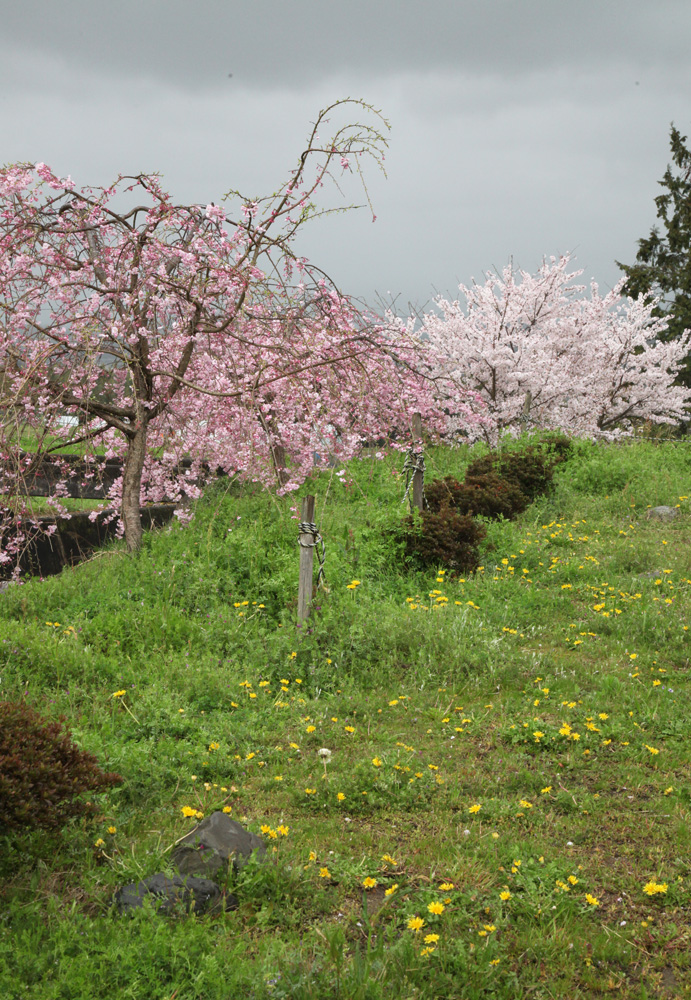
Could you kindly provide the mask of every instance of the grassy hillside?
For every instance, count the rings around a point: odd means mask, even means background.
[[[35,832],[3,839],[0,862],[0,999],[105,998],[229,1000],[234,997],[357,998],[681,997],[691,995],[691,883],[690,770],[691,452],[687,444],[639,442],[623,445],[578,444],[573,457],[556,471],[554,490],[513,522],[488,523],[480,570],[463,578],[407,567],[394,530],[404,514],[400,458],[350,463],[343,477],[324,473],[310,483],[327,546],[327,592],[320,592],[307,628],[294,627],[297,591],[296,501],[234,486],[209,491],[190,526],[150,534],[136,559],[115,547],[61,576],[10,589],[0,597],[0,698],[24,697],[47,714],[66,716],[77,742],[125,782],[101,798],[97,823],[74,822],[57,840]],[[166,868],[172,844],[194,826],[183,807],[206,813],[223,808],[270,842],[270,863],[248,865],[234,886],[240,908],[219,917],[167,919],[150,912],[119,918],[109,905],[115,888]],[[471,453],[438,449],[428,454],[428,475],[462,474]],[[678,504],[681,515],[670,524],[645,519],[649,506]]]

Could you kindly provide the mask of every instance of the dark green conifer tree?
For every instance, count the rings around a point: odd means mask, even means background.
[[[635,298],[641,294],[659,296],[660,302],[655,314],[668,318],[669,327],[663,339],[670,340],[679,338],[685,329],[691,329],[691,152],[686,146],[687,138],[681,135],[672,122],[670,141],[673,165],[668,165],[660,185],[665,191],[655,199],[658,217],[665,231],[654,225],[648,237],[638,241],[639,250],[634,264],[626,265],[616,262],[628,277],[623,292]],[[686,358],[676,382],[691,388],[691,353]]]

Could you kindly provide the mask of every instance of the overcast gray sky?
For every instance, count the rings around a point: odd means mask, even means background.
[[[399,296],[399,312],[411,301],[419,306],[509,262],[533,271],[543,257],[573,251],[585,276],[608,288],[621,276],[614,259],[630,262],[655,219],[654,197],[669,157],[669,122],[691,135],[691,1],[679,0],[342,0],[0,0],[0,162],[42,160],[80,184],[108,184],[119,172],[159,171],[176,201],[215,202],[231,187],[250,195],[274,191],[294,164],[318,110],[342,96],[360,97],[380,108],[392,125],[386,179],[373,170],[367,174],[377,216],[375,224],[366,210],[317,222],[303,235],[300,251],[327,270],[344,290],[373,303],[375,294]],[[345,185],[346,200],[361,200],[356,184]],[[336,190],[324,194],[329,205],[340,204]]]

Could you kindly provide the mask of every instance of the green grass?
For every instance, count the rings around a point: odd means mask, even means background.
[[[124,777],[123,785],[102,798],[96,824],[74,823],[56,841],[35,833],[4,840],[0,857],[0,997],[42,1000],[103,996],[155,1000],[228,1000],[237,996],[301,998],[479,998],[680,997],[690,995],[691,873],[689,702],[689,612],[691,608],[691,452],[686,444],[638,442],[624,445],[580,445],[557,474],[554,490],[513,522],[489,523],[480,571],[461,579],[407,568],[394,531],[404,513],[399,459],[349,463],[344,485],[325,473],[310,482],[327,547],[327,585],[306,628],[295,628],[297,562],[295,499],[216,485],[199,504],[193,524],[149,534],[136,559],[117,546],[61,576],[10,589],[0,599],[0,679],[3,698],[25,696],[49,715],[65,714],[78,743]],[[269,827],[270,863],[248,867],[234,888],[240,909],[219,917],[169,920],[148,912],[123,920],[109,906],[115,887],[165,869],[171,845],[190,828],[183,805],[206,813],[224,806],[254,831]],[[462,474],[470,452],[435,449],[427,456],[428,475]],[[647,506],[680,505],[681,516],[669,525],[645,519]],[[407,926],[416,916],[426,921],[420,932]],[[648,896],[649,882],[668,888]]]
[[[55,516],[55,508],[45,497],[26,497],[22,496],[20,502],[25,512],[24,516],[34,517],[43,516]],[[68,512],[75,513],[94,510],[104,506],[103,500],[96,500],[65,498],[60,498],[59,503]]]

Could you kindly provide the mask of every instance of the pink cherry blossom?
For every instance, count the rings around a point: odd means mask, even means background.
[[[397,447],[406,446],[413,412],[420,411],[429,434],[444,430],[450,421],[476,420],[477,401],[440,371],[441,360],[405,328],[359,309],[315,268],[291,250],[295,231],[318,210],[312,199],[327,177],[332,156],[377,157],[385,140],[372,125],[343,126],[325,153],[313,144],[317,126],[287,183],[267,199],[238,198],[238,216],[215,205],[177,205],[154,175],[119,176],[109,187],[75,189],[70,180],[61,181],[45,164],[0,169],[0,365],[6,417],[0,424],[3,486],[15,499],[0,512],[0,548],[14,560],[36,520],[22,496],[32,477],[32,455],[22,452],[23,437],[35,441],[30,450],[57,459],[63,445],[103,446],[107,456],[123,458],[123,473],[109,492],[107,505],[117,504],[120,529],[132,551],[141,545],[140,504],[166,499],[182,503],[200,496],[205,469],[219,469],[285,493],[299,486],[318,461],[351,458],[367,443],[396,434]]]
[[[471,440],[482,437],[494,447],[503,433],[517,434],[528,428],[558,428],[575,435],[611,439],[631,433],[635,426],[647,421],[674,423],[685,416],[690,397],[687,389],[674,384],[675,375],[691,346],[691,330],[676,341],[664,342],[665,320],[653,317],[655,302],[622,298],[623,281],[603,297],[594,282],[587,297],[584,286],[572,284],[582,271],[569,273],[570,256],[545,260],[535,276],[509,266],[500,274],[488,275],[484,284],[459,285],[464,302],[436,299],[437,312],[424,315],[421,332],[442,360],[439,371],[453,383],[475,391],[488,409],[488,417],[464,428]]]

